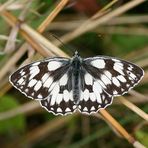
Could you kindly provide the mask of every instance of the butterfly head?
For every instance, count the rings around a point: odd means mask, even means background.
[[[78,51],[75,51],[75,52],[72,58],[72,61],[82,61],[82,59],[79,54]]]
[[[77,50],[76,50],[73,56],[74,57],[78,57],[76,58],[80,57],[80,56]]]

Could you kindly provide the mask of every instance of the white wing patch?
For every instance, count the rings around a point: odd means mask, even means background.
[[[122,75],[118,75],[117,78],[119,81],[125,83],[126,81],[126,80]]]
[[[33,79],[28,83],[28,87],[33,87],[37,82],[37,80],[36,79]]]
[[[44,80],[43,82],[44,84],[43,83],[43,87],[49,88],[53,82],[53,78],[52,77],[48,77],[45,82]],[[42,76],[42,78],[43,78],[43,77]]]
[[[49,74],[47,73],[45,73],[42,77],[41,79],[43,83],[49,78]],[[50,78],[51,80],[51,77]]]
[[[88,85],[92,85],[93,80],[92,76],[88,73],[86,73],[84,77],[85,77],[85,83]]]
[[[38,81],[34,87],[34,90],[37,91],[42,87],[42,82],[40,81]]]
[[[60,80],[59,83],[60,81],[60,85],[66,85],[68,80],[68,78],[67,74],[64,74]]]
[[[30,67],[29,71],[30,69],[30,75],[29,80],[30,80],[36,76],[40,71],[39,67],[37,66],[34,66]]]
[[[53,71],[61,67],[62,63],[57,61],[52,61],[48,63],[48,69],[49,71]]]
[[[105,63],[103,59],[97,59],[95,61],[94,59],[91,63],[94,67],[101,68],[99,69],[105,68]]]

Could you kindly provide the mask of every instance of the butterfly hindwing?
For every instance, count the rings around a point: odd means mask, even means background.
[[[65,58],[52,58],[43,61],[39,61],[25,66],[21,68],[15,72],[10,76],[10,81],[14,87],[27,96],[27,97],[35,99],[45,99],[49,94],[49,90],[52,85],[53,88],[54,82],[55,82],[62,77],[63,74],[66,73],[67,70],[69,66],[69,60]]]
[[[75,111],[76,107],[77,107],[74,103],[72,92],[72,73],[70,69],[69,69],[67,73],[66,73],[55,83],[54,87],[50,90],[49,95],[46,99],[40,101],[41,106],[45,108],[47,111],[52,112],[55,114],[59,114],[63,115],[70,114]]]
[[[111,57],[99,56],[101,57],[97,57],[87,58],[83,60],[83,67],[97,80],[104,90],[105,91],[109,94],[113,96],[123,95],[125,93],[135,86],[141,79],[142,78],[144,73],[142,69],[135,65],[129,62]]]
[[[91,75],[83,68],[82,67],[81,74],[81,85],[80,100],[78,105],[78,109],[83,113],[88,113],[88,114],[96,112],[100,109],[106,107],[112,103],[112,96],[107,93],[103,90],[103,88],[99,83],[98,81],[94,79],[92,75]]]

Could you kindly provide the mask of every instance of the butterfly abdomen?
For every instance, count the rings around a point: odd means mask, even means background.
[[[79,58],[80,57],[77,57],[73,59],[72,62],[72,83],[73,97],[75,104],[78,104],[79,103],[80,93],[80,74],[81,62]]]

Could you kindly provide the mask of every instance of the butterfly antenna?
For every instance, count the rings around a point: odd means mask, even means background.
[[[64,47],[67,49],[72,49],[73,51],[77,51],[73,49],[72,48],[72,47],[63,43],[59,38],[59,37],[54,34],[50,33],[53,37],[59,41],[62,45]]]

